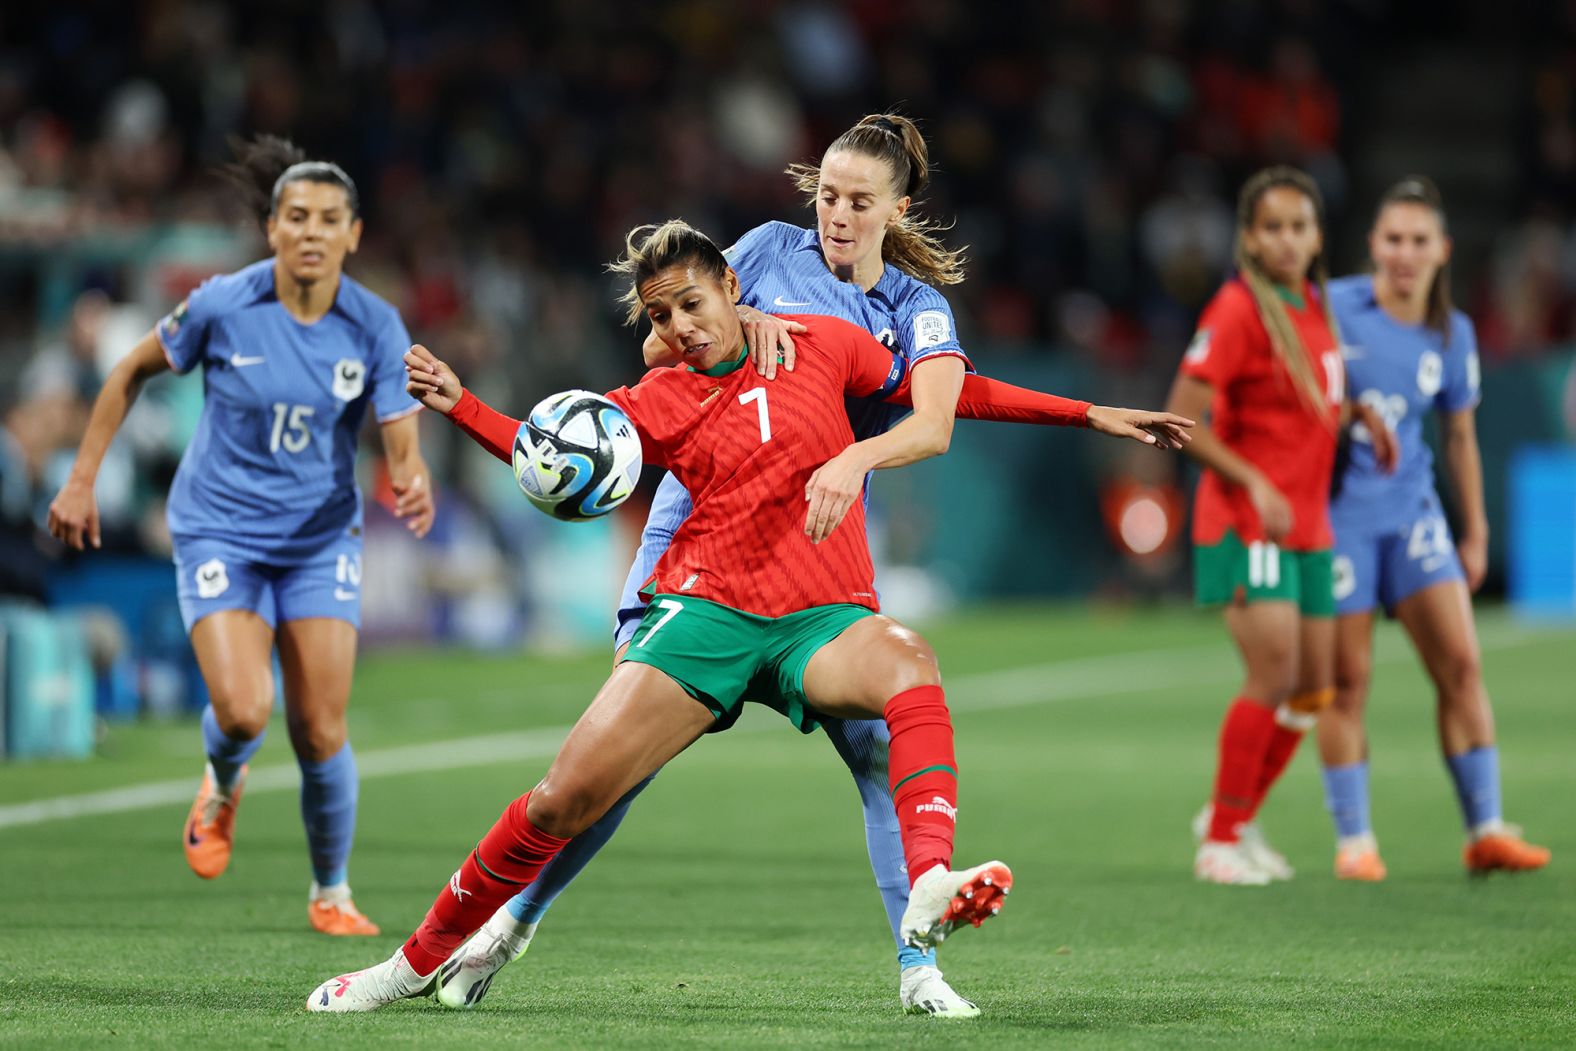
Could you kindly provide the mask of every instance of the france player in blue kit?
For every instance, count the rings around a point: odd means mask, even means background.
[[[301,806],[313,873],[308,912],[313,927],[328,934],[378,934],[351,901],[347,872],[357,804],[357,771],[344,726],[359,628],[363,507],[353,474],[358,433],[369,408],[379,423],[399,515],[418,536],[430,529],[434,509],[417,440],[417,403],[406,393],[402,358],[411,341],[395,309],[341,272],[362,231],[355,185],[337,165],[309,161],[286,141],[266,137],[247,145],[227,173],[256,200],[274,256],[204,283],[139,342],[105,382],[69,480],[50,509],[51,532],[75,547],[99,543],[93,484],[103,453],[143,381],[160,371],[203,369],[205,406],[168,496],[180,608],[212,700],[201,719],[209,766],[182,835],[188,863],[200,877],[216,878],[228,865],[247,763],[261,745],[273,698],[272,650],[277,645],[284,681],[288,728],[302,774]]]
[[[933,238],[934,225],[917,221],[906,212],[928,177],[928,150],[916,127],[903,116],[868,116],[831,144],[819,167],[796,165],[789,171],[817,209],[817,227],[809,229],[773,222],[749,231],[727,253],[745,296],[740,311],[753,363],[768,378],[793,365],[791,332],[803,328],[769,313],[828,314],[859,324],[910,362],[916,440],[882,462],[891,466],[943,452],[949,441],[958,394],[969,364],[957,340],[950,305],[934,286],[962,280],[961,259]],[[905,946],[896,933],[910,890],[887,771],[888,734],[884,722],[825,719],[821,723],[855,778],[863,807],[871,865],[899,948],[901,1004],[908,1011],[957,1018],[977,1016],[979,1008],[950,989],[935,964],[934,954]],[[635,787],[591,828],[574,839],[521,894],[507,904],[441,967],[436,995],[447,1006],[472,1007],[484,997],[497,971],[523,953],[549,905],[610,838],[648,779]],[[621,655],[646,609],[638,590],[692,508],[688,492],[669,474],[660,484],[618,610],[614,644]],[[813,537],[863,495],[871,464],[845,453],[824,464],[808,484],[806,532]],[[1094,405],[1076,421],[1111,435],[1141,438],[1148,427],[1174,427],[1178,417]],[[873,401],[850,401],[847,407],[856,438],[886,435],[903,410]],[[649,367],[673,363],[665,344],[652,336],[643,348]]]
[[[1383,196],[1369,242],[1376,273],[1340,279],[1330,285],[1331,302],[1343,337],[1348,390],[1381,415],[1397,436],[1401,455],[1393,475],[1378,470],[1366,430],[1355,424],[1347,463],[1330,508],[1335,535],[1335,595],[1337,602],[1337,699],[1318,725],[1327,801],[1337,829],[1336,877],[1374,882],[1386,875],[1369,818],[1367,747],[1362,721],[1371,665],[1373,613],[1380,606],[1401,621],[1436,685],[1441,743],[1469,837],[1463,858],[1469,871],[1534,869],[1548,863],[1548,850],[1528,845],[1502,820],[1498,760],[1489,701],[1483,686],[1469,592],[1480,586],[1486,569],[1487,527],[1473,414],[1479,399],[1479,370],[1474,328],[1464,314],[1451,308],[1448,287],[1449,245],[1439,193],[1427,179],[1409,176]],[[1463,535],[1455,542],[1434,485],[1432,455],[1423,437],[1423,418],[1432,411],[1439,414],[1446,467],[1462,512]]]

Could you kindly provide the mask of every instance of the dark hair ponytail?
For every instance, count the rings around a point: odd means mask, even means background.
[[[259,134],[248,141],[232,135],[228,140],[236,159],[218,169],[219,175],[240,193],[243,201],[266,229],[268,218],[275,213],[283,187],[298,180],[338,185],[345,191],[352,215],[360,216],[359,194],[354,182],[339,166],[330,162],[308,160],[306,152],[287,139],[269,134]]]
[[[1432,180],[1422,175],[1409,175],[1392,185],[1382,196],[1376,210],[1374,222],[1376,226],[1385,208],[1393,204],[1413,204],[1429,208],[1439,221],[1441,235],[1448,235],[1445,213],[1440,192]],[[1448,260],[1436,271],[1427,293],[1425,325],[1438,333],[1445,348],[1449,346],[1453,306],[1450,288],[1450,272]]]
[[[928,146],[914,122],[901,114],[869,114],[843,133],[826,149],[826,154],[841,150],[870,156],[884,161],[892,174],[894,196],[913,198],[929,184]],[[959,284],[964,278],[964,257],[961,251],[948,250],[935,235],[947,228],[933,221],[915,218],[911,209],[887,228],[882,247],[883,259],[913,276],[932,285]],[[819,187],[820,165],[793,163],[786,170],[813,206]]]

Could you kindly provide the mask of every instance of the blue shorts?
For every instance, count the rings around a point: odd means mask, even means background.
[[[1405,599],[1437,583],[1465,579],[1448,523],[1435,497],[1422,506],[1417,517],[1402,527],[1379,530],[1335,522],[1334,591],[1338,615],[1367,612],[1382,604],[1388,614]]]
[[[198,538],[176,541],[174,554],[180,610],[188,633],[199,620],[212,613],[229,610],[245,610],[257,613],[273,628],[286,621],[322,617],[344,620],[360,630],[361,536],[347,534],[339,537],[308,558],[284,565],[261,562],[239,553],[225,540]]]

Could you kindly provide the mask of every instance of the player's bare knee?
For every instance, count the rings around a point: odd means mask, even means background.
[[[884,688],[887,696],[923,686],[940,686],[941,678],[937,657],[932,647],[920,634],[894,622],[890,622],[883,634],[884,653],[887,683]]]
[[[331,717],[305,718],[292,717],[287,722],[293,747],[298,757],[308,762],[321,762],[330,758],[342,750],[347,739],[347,727],[342,714]]]
[[[573,837],[588,828],[600,815],[599,804],[605,810],[602,793],[586,782],[554,777],[550,774],[533,789],[527,802],[526,816],[532,825],[549,835],[565,838]]]
[[[1434,663],[1434,679],[1442,701],[1446,703],[1474,703],[1481,691],[1481,662],[1474,648],[1467,646],[1453,647]]]
[[[232,683],[209,683],[210,699],[220,730],[233,740],[249,740],[264,732],[271,712],[273,700],[271,691],[266,692]]]

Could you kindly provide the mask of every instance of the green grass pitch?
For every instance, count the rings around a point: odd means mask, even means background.
[[[1480,620],[1503,757],[1507,815],[1556,852],[1544,873],[1472,881],[1462,875],[1457,810],[1434,740],[1431,691],[1392,625],[1381,631],[1371,716],[1374,816],[1391,879],[1380,885],[1339,884],[1329,874],[1332,846],[1312,748],[1305,746],[1263,815],[1269,835],[1300,870],[1295,882],[1263,889],[1202,886],[1191,880],[1188,822],[1210,784],[1216,726],[1239,673],[1218,619],[1192,612],[1021,607],[978,610],[928,627],[950,683],[963,777],[957,861],[1003,857],[1018,879],[1003,916],[944,945],[941,962],[950,980],[986,1012],[978,1021],[949,1023],[899,1013],[891,942],[866,863],[857,797],[830,746],[761,714],[677,759],[637,804],[621,833],[547,918],[529,954],[498,979],[480,1010],[454,1014],[425,999],[354,1017],[308,1016],[303,999],[319,980],[385,958],[418,921],[441,885],[503,806],[544,771],[556,733],[571,723],[605,673],[605,658],[492,658],[440,653],[377,653],[363,659],[351,712],[365,777],[352,877],[358,903],[387,933],[375,939],[324,939],[305,926],[306,860],[283,725],[276,720],[253,774],[284,766],[243,802],[231,871],[209,884],[186,871],[178,842],[187,801],[3,827],[18,803],[198,777],[200,740],[194,724],[114,727],[94,762],[0,767],[0,1047],[821,1047],[1483,1047],[1576,1045],[1576,749],[1570,629],[1523,627],[1492,611]]]

